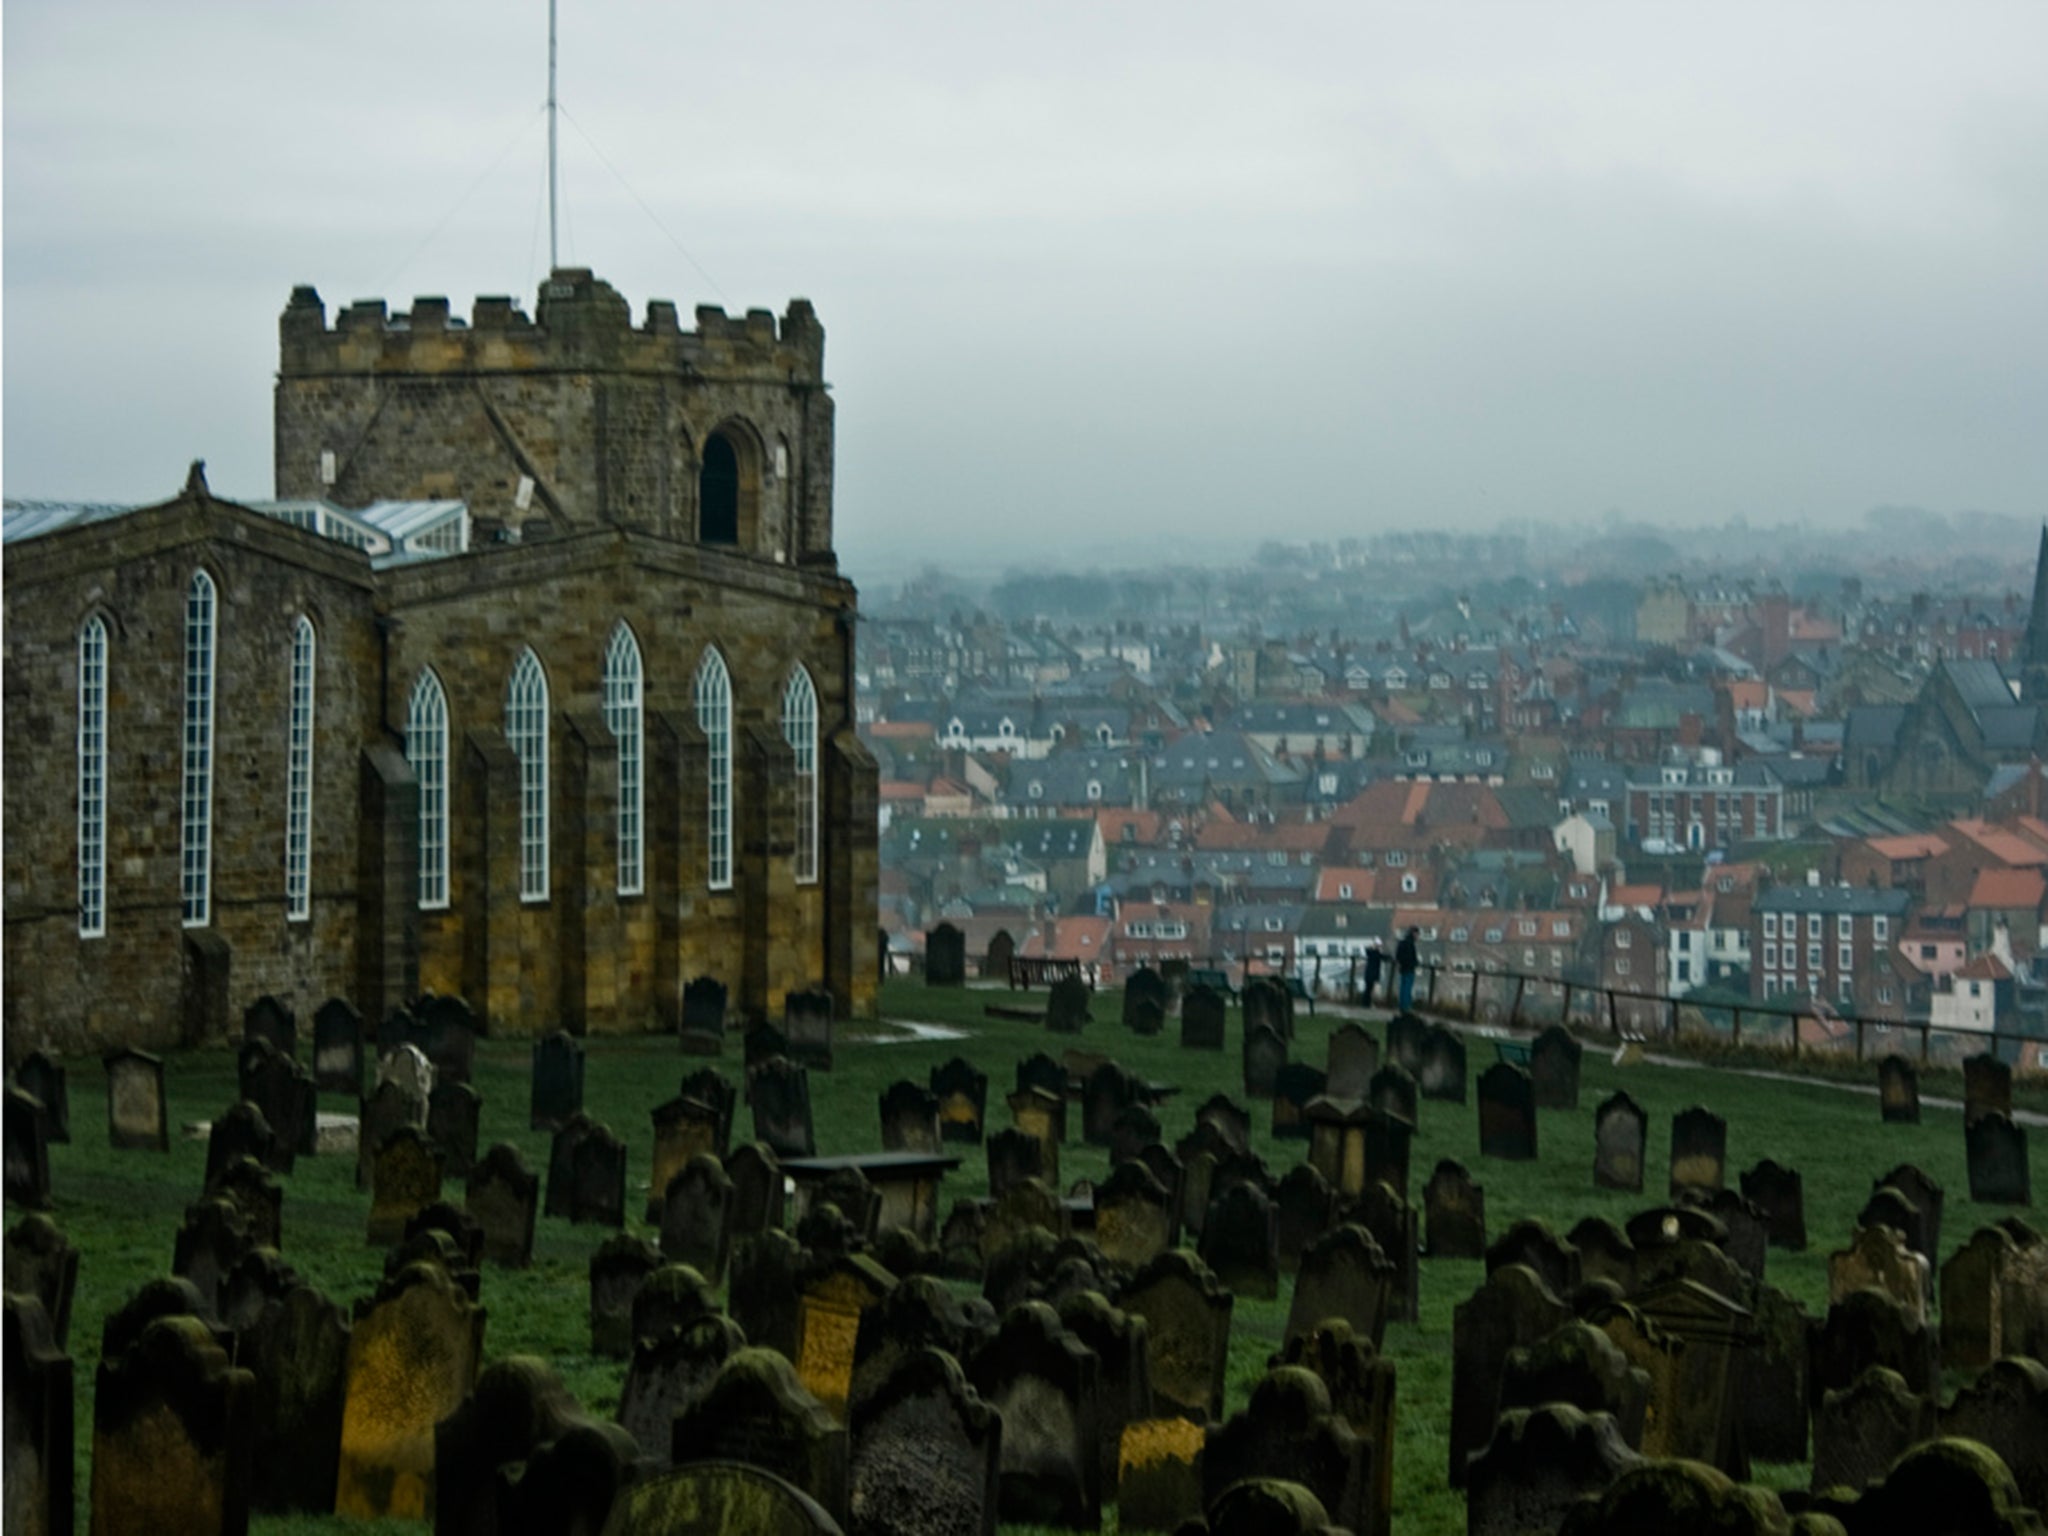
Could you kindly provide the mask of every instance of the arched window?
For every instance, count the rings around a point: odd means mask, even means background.
[[[302,615],[295,621],[291,651],[287,751],[287,796],[285,838],[285,880],[288,921],[303,921],[310,917],[310,834],[315,706],[316,633],[310,619]]]
[[[203,570],[196,572],[188,588],[185,610],[185,662],[181,792],[181,906],[184,926],[204,926],[210,921],[210,868],[217,597],[214,580]]]
[[[617,887],[619,895],[633,895],[642,892],[644,859],[643,774],[644,738],[641,653],[631,628],[622,621],[616,625],[606,652],[603,678],[605,719],[616,739],[618,768]]]
[[[818,877],[818,733],[817,700],[814,684],[806,669],[799,664],[790,676],[782,702],[782,731],[795,756],[796,837],[795,854],[795,878],[799,884],[815,883]]]
[[[102,937],[105,932],[106,780],[107,756],[107,629],[104,620],[96,615],[87,619],[78,633],[78,683],[77,768],[78,814],[77,838],[79,933],[82,938]]]
[[[548,737],[548,692],[546,678],[532,649],[522,649],[509,678],[506,699],[506,736],[520,766],[520,898],[529,902],[545,901],[549,893]]]
[[[699,485],[699,542],[706,544],[735,545],[739,537],[740,467],[733,443],[722,433],[713,433],[705,442]]]
[[[708,885],[713,889],[730,889],[733,883],[732,714],[732,696],[729,672],[716,649],[707,649],[695,679],[697,721],[707,744],[707,861]]]
[[[442,909],[449,905],[449,719],[445,692],[436,674],[429,668],[419,676],[409,699],[405,742],[406,756],[418,786],[418,904],[423,910]]]

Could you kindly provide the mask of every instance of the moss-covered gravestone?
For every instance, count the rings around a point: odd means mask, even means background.
[[[248,1530],[252,1375],[234,1367],[200,1320],[187,1316],[167,1316],[150,1323],[127,1349],[101,1360],[95,1392],[92,1468],[92,1530],[96,1536],[160,1536],[173,1531],[201,1531],[239,1536]]]
[[[429,1519],[433,1514],[434,1428],[460,1405],[475,1383],[482,1353],[485,1313],[441,1267],[415,1262],[384,1282],[375,1294],[357,1304],[349,1347],[335,1513],[352,1518]]]

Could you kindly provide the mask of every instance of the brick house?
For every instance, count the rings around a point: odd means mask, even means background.
[[[1757,998],[1812,996],[1853,1011],[1878,1012],[1880,988],[1895,980],[1890,954],[1905,932],[1913,900],[1907,891],[1813,883],[1775,886],[1759,892],[1752,903],[1751,996]]]

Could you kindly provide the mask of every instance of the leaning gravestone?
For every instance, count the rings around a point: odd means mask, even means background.
[[[24,1058],[14,1072],[15,1084],[40,1101],[44,1111],[47,1138],[50,1144],[68,1144],[70,1140],[67,1077],[65,1069],[46,1053],[36,1050]]]
[[[1952,1403],[1940,1412],[1939,1433],[1945,1437],[1961,1437],[1987,1446],[2006,1463],[2027,1506],[2037,1511],[2048,1506],[2048,1364],[2029,1358],[1999,1359],[1956,1395]]]
[[[673,1421],[701,1401],[727,1360],[747,1344],[743,1331],[728,1317],[711,1313],[663,1335],[636,1340],[620,1399],[617,1421],[634,1437],[644,1457],[663,1469],[671,1463]]]
[[[684,1052],[697,1055],[717,1055],[721,1053],[726,1033],[728,993],[725,984],[709,976],[699,976],[684,986],[678,1039]]]
[[[124,1049],[109,1053],[103,1059],[107,1080],[109,1143],[115,1150],[169,1150],[168,1127],[161,1058],[138,1050]]]
[[[1878,1079],[1882,1122],[1889,1124],[1918,1124],[1920,1111],[1917,1071],[1904,1056],[1890,1054],[1879,1063]]]
[[[785,998],[783,1029],[788,1042],[789,1055],[799,1063],[826,1071],[832,1070],[834,1005],[831,993],[822,989],[791,991]]]
[[[1423,1098],[1464,1104],[1467,1098],[1467,1055],[1463,1041],[1455,1032],[1440,1024],[1428,1026],[1421,1044],[1420,1057],[1415,1076]]]
[[[778,1056],[749,1070],[749,1083],[755,1138],[769,1146],[779,1157],[794,1158],[816,1155],[807,1069]]]
[[[1540,1031],[1531,1047],[1529,1071],[1534,1083],[1536,1105],[1540,1109],[1576,1110],[1578,1106],[1582,1047],[1570,1031],[1557,1024]]]
[[[970,1387],[953,1355],[927,1346],[904,1357],[876,1389],[853,1407],[849,1424],[852,1447],[848,1536],[988,1536],[995,1530],[1000,1494],[1001,1451],[1005,1426],[1000,1416]]]
[[[1672,1195],[1687,1187],[1710,1190],[1721,1188],[1724,1184],[1727,1128],[1725,1119],[1699,1106],[1694,1106],[1673,1116],[1670,1185]]]
[[[965,984],[965,941],[962,931],[950,923],[941,923],[928,932],[926,939],[925,964],[925,981],[928,986],[960,986]]]
[[[1480,1155],[1511,1161],[1534,1161],[1537,1157],[1536,1089],[1530,1074],[1505,1062],[1498,1062],[1479,1076],[1478,1104]]]
[[[497,1143],[475,1165],[466,1179],[465,1208],[483,1230],[482,1258],[505,1267],[525,1268],[530,1264],[539,1198],[539,1176],[527,1168],[516,1147],[509,1143]]]
[[[1126,1424],[1120,1443],[1116,1500],[1120,1531],[1176,1531],[1187,1522],[1200,1520],[1204,1508],[1201,1483],[1201,1457],[1206,1436],[1202,1425],[1181,1417],[1150,1417]]]
[[[322,1004],[314,1016],[313,1070],[318,1091],[344,1093],[354,1099],[361,1096],[364,1058],[362,1018],[355,1009],[342,999],[333,998]]]
[[[1424,1191],[1427,1254],[1432,1258],[1485,1259],[1487,1248],[1484,1191],[1460,1162],[1446,1158],[1438,1163]]]
[[[129,1347],[100,1361],[93,1406],[91,1528],[96,1536],[155,1536],[183,1530],[246,1532],[249,1506],[252,1376],[236,1368],[197,1317],[168,1316],[150,1323]]]
[[[1066,976],[1054,981],[1049,989],[1046,1016],[1046,1028],[1052,1033],[1079,1034],[1089,1021],[1091,988],[1077,976]]]
[[[1226,1005],[1222,994],[1205,985],[1197,985],[1183,998],[1181,1014],[1181,1045],[1183,1049],[1222,1050],[1226,1049]]]
[[[1325,1092],[1334,1099],[1361,1100],[1367,1096],[1371,1080],[1379,1065],[1379,1043],[1358,1023],[1350,1021],[1331,1033],[1327,1049]]]
[[[959,1056],[930,1070],[928,1087],[938,1100],[942,1140],[952,1142],[977,1143],[981,1141],[987,1098],[988,1075]]]
[[[678,1468],[698,1461],[739,1461],[772,1473],[807,1494],[843,1525],[848,1516],[849,1455],[846,1432],[803,1386],[790,1362],[769,1348],[747,1347],[728,1358],[702,1399],[673,1421],[672,1456]],[[744,1524],[718,1528],[744,1530]]]
[[[51,1183],[48,1150],[48,1121],[42,1101],[18,1087],[9,1086],[6,1091],[6,1109],[0,1128],[4,1128],[4,1197],[10,1202],[32,1210],[48,1209],[51,1204]]]
[[[1965,1122],[1966,1128],[1987,1113],[2012,1114],[2012,1071],[2009,1065],[1994,1055],[1983,1053],[1966,1059],[1963,1065],[1965,1096]]]
[[[556,1030],[533,1044],[531,1058],[529,1128],[551,1132],[583,1109],[585,1062],[582,1044],[565,1031]]]
[[[750,1142],[734,1149],[722,1164],[733,1185],[733,1200],[729,1217],[730,1239],[736,1245],[754,1234],[782,1226],[785,1196],[784,1179],[774,1152],[762,1143]]]
[[[1966,1127],[1966,1144],[1971,1197],[1972,1202],[2031,1206],[2031,1181],[2026,1132],[2008,1113],[1988,1109]]]
[[[1010,1309],[996,1335],[974,1353],[966,1375],[984,1402],[1002,1414],[998,1516],[1004,1524],[1051,1524],[1084,1530],[1099,1529],[1101,1518],[1100,1449],[1095,1435],[1100,1409],[1099,1363],[1095,1355],[1061,1325],[1051,1307],[1035,1300]]]
[[[1183,1249],[1168,1249],[1139,1271],[1114,1300],[1124,1311],[1146,1320],[1149,1350],[1149,1368],[1158,1412],[1206,1423],[1221,1417],[1234,1297],[1196,1256]]]
[[[408,1265],[356,1306],[348,1357],[340,1462],[333,1512],[351,1518],[425,1519],[432,1495],[434,1427],[456,1409],[472,1389],[482,1354],[485,1315],[464,1289],[439,1266],[423,1262]]]

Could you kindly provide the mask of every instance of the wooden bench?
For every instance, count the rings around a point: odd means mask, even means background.
[[[1079,959],[1014,956],[1009,961],[1009,983],[1012,989],[1030,990],[1034,985],[1049,985],[1057,981],[1069,978],[1080,979],[1082,975],[1082,963]]]
[[[1304,980],[1297,976],[1281,978],[1285,989],[1296,1002],[1306,1002],[1311,1018],[1315,1017],[1315,996]]]
[[[1206,986],[1219,993],[1227,999],[1235,999],[1236,993],[1230,984],[1228,971],[1221,969],[1190,969],[1187,976],[1187,985],[1190,990],[1197,986]]]
[[[1496,1042],[1496,1050],[1499,1061],[1527,1069],[1532,1061],[1532,1042],[1516,1040],[1501,1040]]]

